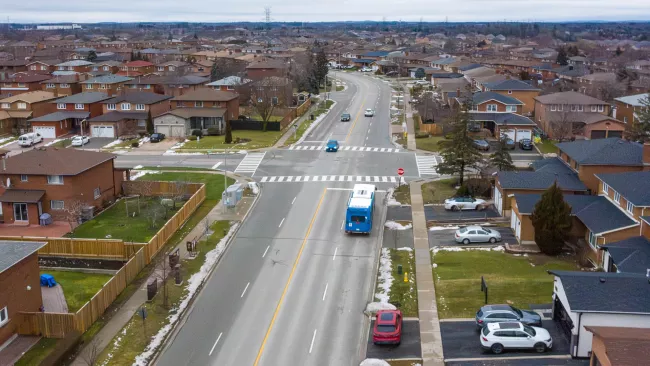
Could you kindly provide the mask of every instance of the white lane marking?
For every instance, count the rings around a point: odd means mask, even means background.
[[[267,178],[266,176],[262,178],[261,182],[266,182],[268,180],[268,176]]]
[[[369,126],[372,126],[372,122],[370,122]]]
[[[240,297],[240,298],[244,298],[243,297],[247,290],[250,284],[250,282],[248,282]]]
[[[390,182],[393,183],[397,182],[396,181],[396,178],[392,176],[390,178]]]
[[[276,176],[272,176],[269,181],[270,182],[275,182],[277,178]]]
[[[337,246],[335,249],[335,250],[333,258],[334,261],[335,259],[337,254],[338,248]]]
[[[291,204],[293,205],[295,202],[297,198],[297,197],[297,196],[293,198],[295,199],[293,199]]]
[[[211,169],[215,170],[216,169],[223,163],[221,162],[216,163],[215,165],[213,165]]]
[[[283,176],[279,177],[278,182],[283,182],[285,178],[286,177]]]
[[[369,136],[368,137],[367,135],[366,140],[368,140]]]
[[[328,285],[327,283],[323,294],[322,300],[324,301],[324,299],[325,299],[328,287]]]
[[[343,230],[345,225],[345,221],[343,221],[341,226],[341,230]]]
[[[223,333],[221,332],[218,337],[214,344],[209,353],[209,355],[210,357],[213,352],[221,337]]]
[[[317,331],[317,329],[315,329],[313,335],[309,351],[310,355],[311,354],[313,347]]]
[[[281,227],[285,219],[286,218],[283,218],[280,223],[278,227]]]
[[[264,258],[268,251],[270,247],[270,246],[271,245],[267,246],[266,250],[264,252],[262,257]]]
[[[288,178],[287,176],[287,182],[291,182],[294,178],[293,176],[289,176]]]

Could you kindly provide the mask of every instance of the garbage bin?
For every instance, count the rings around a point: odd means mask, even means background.
[[[314,120],[314,115],[312,114],[310,114],[310,119],[313,120]]]

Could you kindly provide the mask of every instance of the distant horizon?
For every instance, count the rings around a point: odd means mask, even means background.
[[[392,25],[397,23],[412,24],[417,24],[421,22],[423,24],[476,24],[499,23],[562,24],[591,23],[650,23],[650,19],[646,20],[633,19],[613,20],[599,20],[578,19],[574,20],[557,20],[553,21],[531,20],[505,20],[483,21],[429,21],[411,20],[407,21],[403,20],[386,20],[385,22]],[[31,21],[20,22],[11,20],[9,24],[33,25],[64,25],[73,24],[84,25],[107,24],[154,24],[158,23],[165,24],[183,23],[194,24],[213,24],[217,25],[238,24],[267,24],[263,21],[196,21],[174,20],[167,20],[163,21],[129,21],[125,22],[113,21],[84,22],[70,21],[43,22]],[[321,21],[271,21],[270,24],[283,24],[292,23],[317,24],[344,23],[381,23],[384,21],[368,20],[325,20]]]

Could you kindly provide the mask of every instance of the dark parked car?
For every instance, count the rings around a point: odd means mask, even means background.
[[[165,135],[161,133],[155,133],[150,136],[150,142],[159,142],[165,139]]]
[[[351,117],[350,114],[346,113],[345,113],[341,115],[341,119],[339,120],[344,121],[350,121]]]
[[[491,148],[490,147],[489,143],[485,140],[474,140],[474,145],[480,150],[487,151]]]
[[[514,140],[511,139],[506,137],[505,140],[506,145],[506,149],[514,150],[515,148],[515,144]]]
[[[400,310],[379,310],[376,315],[376,319],[373,330],[373,344],[394,344],[398,345],[401,343],[402,323],[402,314]]]
[[[468,131],[470,132],[474,132],[476,133],[481,131],[481,126],[478,124],[470,124],[468,127]]]
[[[523,139],[519,141],[519,145],[520,149],[525,150],[533,150],[533,142],[529,139]]]
[[[521,310],[510,305],[504,304],[500,304],[496,305],[486,305],[480,308],[475,317],[476,326],[480,329],[489,323],[502,322],[510,322],[517,321],[527,325],[537,326],[541,327],[542,323],[541,316],[535,312],[528,310]]]

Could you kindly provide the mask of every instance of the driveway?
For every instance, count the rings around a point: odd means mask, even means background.
[[[480,360],[470,361],[466,360],[460,361],[449,361],[445,362],[445,365],[450,366],[589,366],[589,359],[574,359],[562,357],[562,358],[538,358],[510,359],[500,359]]]
[[[155,143],[148,142],[143,144],[138,149],[138,150],[149,151],[159,151],[163,152],[168,150],[178,142],[178,141],[174,139],[167,138],[163,140],[163,141]]]
[[[84,149],[100,149],[103,147],[116,140],[115,138],[95,137],[91,137],[86,145],[83,146]],[[73,147],[76,148],[83,148],[81,147]]]
[[[387,206],[387,213],[386,220],[397,221],[412,221],[412,213],[411,206]]]
[[[455,242],[454,235],[455,229],[449,229],[445,230],[440,230],[428,231],[429,245],[430,247],[443,246],[461,246],[464,244],[459,244]],[[503,240],[497,244],[503,244],[507,243],[512,244],[517,244],[518,242],[515,237],[514,234],[510,228],[505,227],[487,226],[490,230],[494,230],[499,231]],[[486,243],[471,243],[471,246],[494,246],[494,244]]]
[[[483,351],[479,338],[479,333],[473,321],[448,322],[441,322],[440,327],[445,361],[451,361],[470,358],[477,361],[482,360],[489,360],[492,358],[524,357],[529,360],[540,359],[547,361],[546,356],[554,356],[569,355],[570,344],[564,333],[556,322],[552,320],[543,320],[543,327],[549,331],[553,340],[553,348],[544,353],[537,353],[533,350],[529,351],[525,350],[508,350],[499,355]],[[530,365],[530,363],[525,363],[525,365]],[[545,362],[541,364],[549,364]]]
[[[374,345],[372,341],[372,331],[374,327],[375,320],[371,321],[366,358],[389,359],[406,359],[421,358],[420,334],[419,325],[419,320],[414,319],[412,320],[404,320],[401,344],[397,346],[393,345]]]
[[[425,205],[424,209],[425,213],[425,217],[427,221],[454,222],[461,222],[469,220],[474,221],[486,220],[490,218],[498,218],[500,216],[495,207],[491,205],[483,211],[471,210],[465,210],[456,212],[454,211],[445,210],[444,206],[440,205]]]

